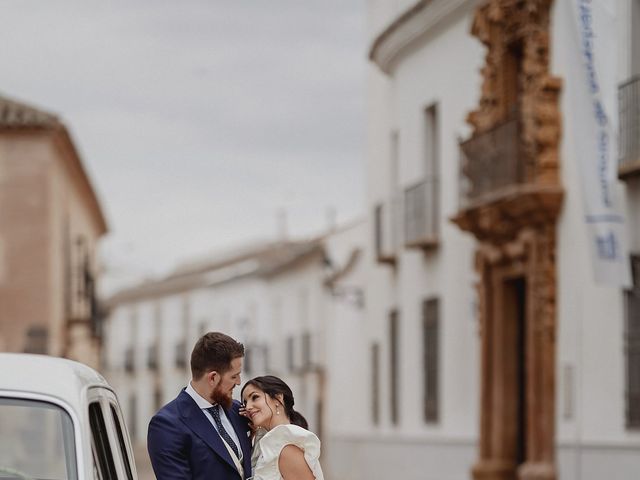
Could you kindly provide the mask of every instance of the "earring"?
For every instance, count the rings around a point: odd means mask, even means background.
[[[276,407],[276,415],[279,415],[279,407]]]

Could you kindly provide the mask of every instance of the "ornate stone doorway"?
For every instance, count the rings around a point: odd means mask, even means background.
[[[555,335],[556,327],[555,228],[563,197],[559,176],[560,114],[558,104],[561,81],[549,74],[549,31],[551,0],[486,0],[476,11],[472,32],[487,48],[480,101],[477,109],[469,114],[468,119],[474,130],[472,137],[461,143],[462,156],[460,210],[453,221],[477,238],[476,264],[480,308],[481,378],[480,432],[477,461],[472,471],[475,480],[552,480],[556,478],[555,455]]]
[[[555,361],[554,333],[555,329],[555,289],[552,229],[524,229],[518,237],[498,247],[484,243],[477,252],[477,265],[481,278],[479,289],[481,304],[481,422],[478,460],[472,472],[475,479],[555,479],[554,405]]]

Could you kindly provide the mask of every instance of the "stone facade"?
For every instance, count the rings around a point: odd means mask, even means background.
[[[97,272],[96,250],[98,241],[107,229],[97,198],[66,128],[55,116],[6,98],[0,98],[0,302],[3,306],[0,312],[0,347],[3,351],[42,353],[76,359],[95,367],[99,366],[99,326],[95,287]]]

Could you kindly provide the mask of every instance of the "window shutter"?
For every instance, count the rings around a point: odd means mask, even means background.
[[[428,423],[437,422],[439,411],[438,398],[438,389],[439,385],[438,372],[439,330],[439,303],[437,298],[428,299],[423,302],[423,368],[424,380],[424,420]]]
[[[390,375],[390,415],[392,424],[397,425],[399,421],[399,314],[397,310],[392,310],[389,315],[389,335],[390,343],[389,347]]]
[[[635,255],[631,257],[631,263],[634,282],[633,288],[626,292],[626,312],[627,316],[626,327],[627,385],[627,409],[626,413],[627,427],[632,429],[636,429],[640,428],[640,255]]]
[[[379,398],[380,400],[379,369],[379,344],[374,342],[371,346],[371,395],[372,421],[374,425],[379,425],[380,405]]]

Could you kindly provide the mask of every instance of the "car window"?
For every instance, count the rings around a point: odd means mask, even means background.
[[[93,443],[98,462],[98,467],[101,478],[107,480],[117,479],[117,475],[116,468],[105,422],[99,402],[95,401],[89,405],[89,417]]]
[[[128,453],[128,447],[123,431],[122,419],[118,412],[113,404],[110,404],[110,410],[112,415],[113,421],[115,425],[117,434],[121,457],[123,461],[128,480],[133,480],[132,470],[130,462],[131,462],[131,457]]]
[[[101,474],[99,467],[98,455],[96,449],[95,443],[92,438],[91,442],[92,452],[92,458],[93,476],[94,480],[103,480]]]
[[[73,422],[70,416],[62,407],[43,401],[7,398],[0,398],[0,480],[9,479],[22,479],[77,480],[76,457]]]

